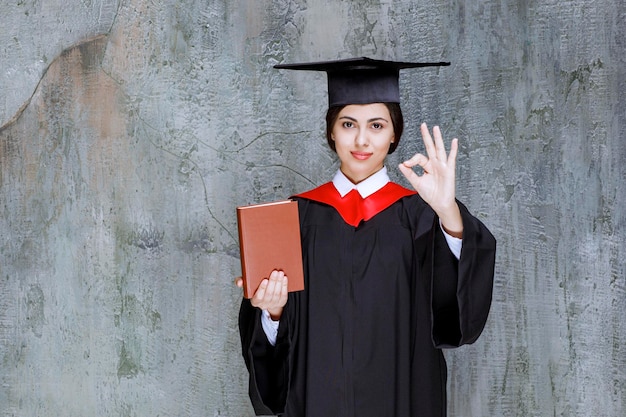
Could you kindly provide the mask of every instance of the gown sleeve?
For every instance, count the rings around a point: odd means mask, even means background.
[[[465,206],[459,202],[464,227],[462,248],[460,259],[456,259],[450,251],[444,236],[439,227],[434,227],[432,265],[431,307],[432,311],[432,335],[435,348],[450,348],[472,343],[479,337],[485,325],[491,305],[494,273],[496,241],[492,234],[478,219],[471,215]]]
[[[244,298],[240,307],[239,324],[243,357],[249,373],[249,396],[256,415],[273,415],[282,413],[286,401],[288,378],[288,362],[289,344],[287,334],[287,326],[281,321],[275,345],[270,344],[263,330],[261,322],[261,310],[252,306],[249,300]]]

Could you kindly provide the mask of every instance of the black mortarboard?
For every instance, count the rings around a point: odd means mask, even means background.
[[[450,62],[398,62],[373,59],[362,57],[358,58],[321,62],[288,64],[280,64],[273,67],[279,69],[323,71],[327,72],[328,86],[329,107],[352,104],[385,103],[400,103],[399,80],[399,69],[423,67],[442,66],[450,65]]]

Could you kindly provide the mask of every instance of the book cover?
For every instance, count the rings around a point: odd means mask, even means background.
[[[296,201],[288,200],[237,207],[237,212],[240,252],[244,294],[244,298],[251,298],[254,294],[262,280],[269,277],[273,270],[282,270],[288,278],[288,291],[298,291],[304,289],[304,276],[303,272],[298,205]]]

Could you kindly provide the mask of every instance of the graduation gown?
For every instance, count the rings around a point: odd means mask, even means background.
[[[275,347],[269,343],[261,325],[261,311],[244,299],[240,308],[239,323],[244,359],[250,374],[249,393],[256,415],[279,415],[287,417],[440,417],[446,415],[446,390],[447,368],[441,348],[455,347],[476,341],[484,326],[490,309],[495,257],[495,240],[486,227],[459,202],[464,226],[462,252],[459,260],[451,253],[434,212],[417,194],[392,183],[365,199],[375,201],[358,209],[342,207],[341,199],[329,183],[298,197],[305,278],[305,291],[290,293],[281,318]]]

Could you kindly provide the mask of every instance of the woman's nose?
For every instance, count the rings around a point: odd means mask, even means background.
[[[358,129],[356,135],[355,140],[355,144],[359,146],[367,146],[369,142],[369,140],[367,136],[367,133],[365,129]]]

